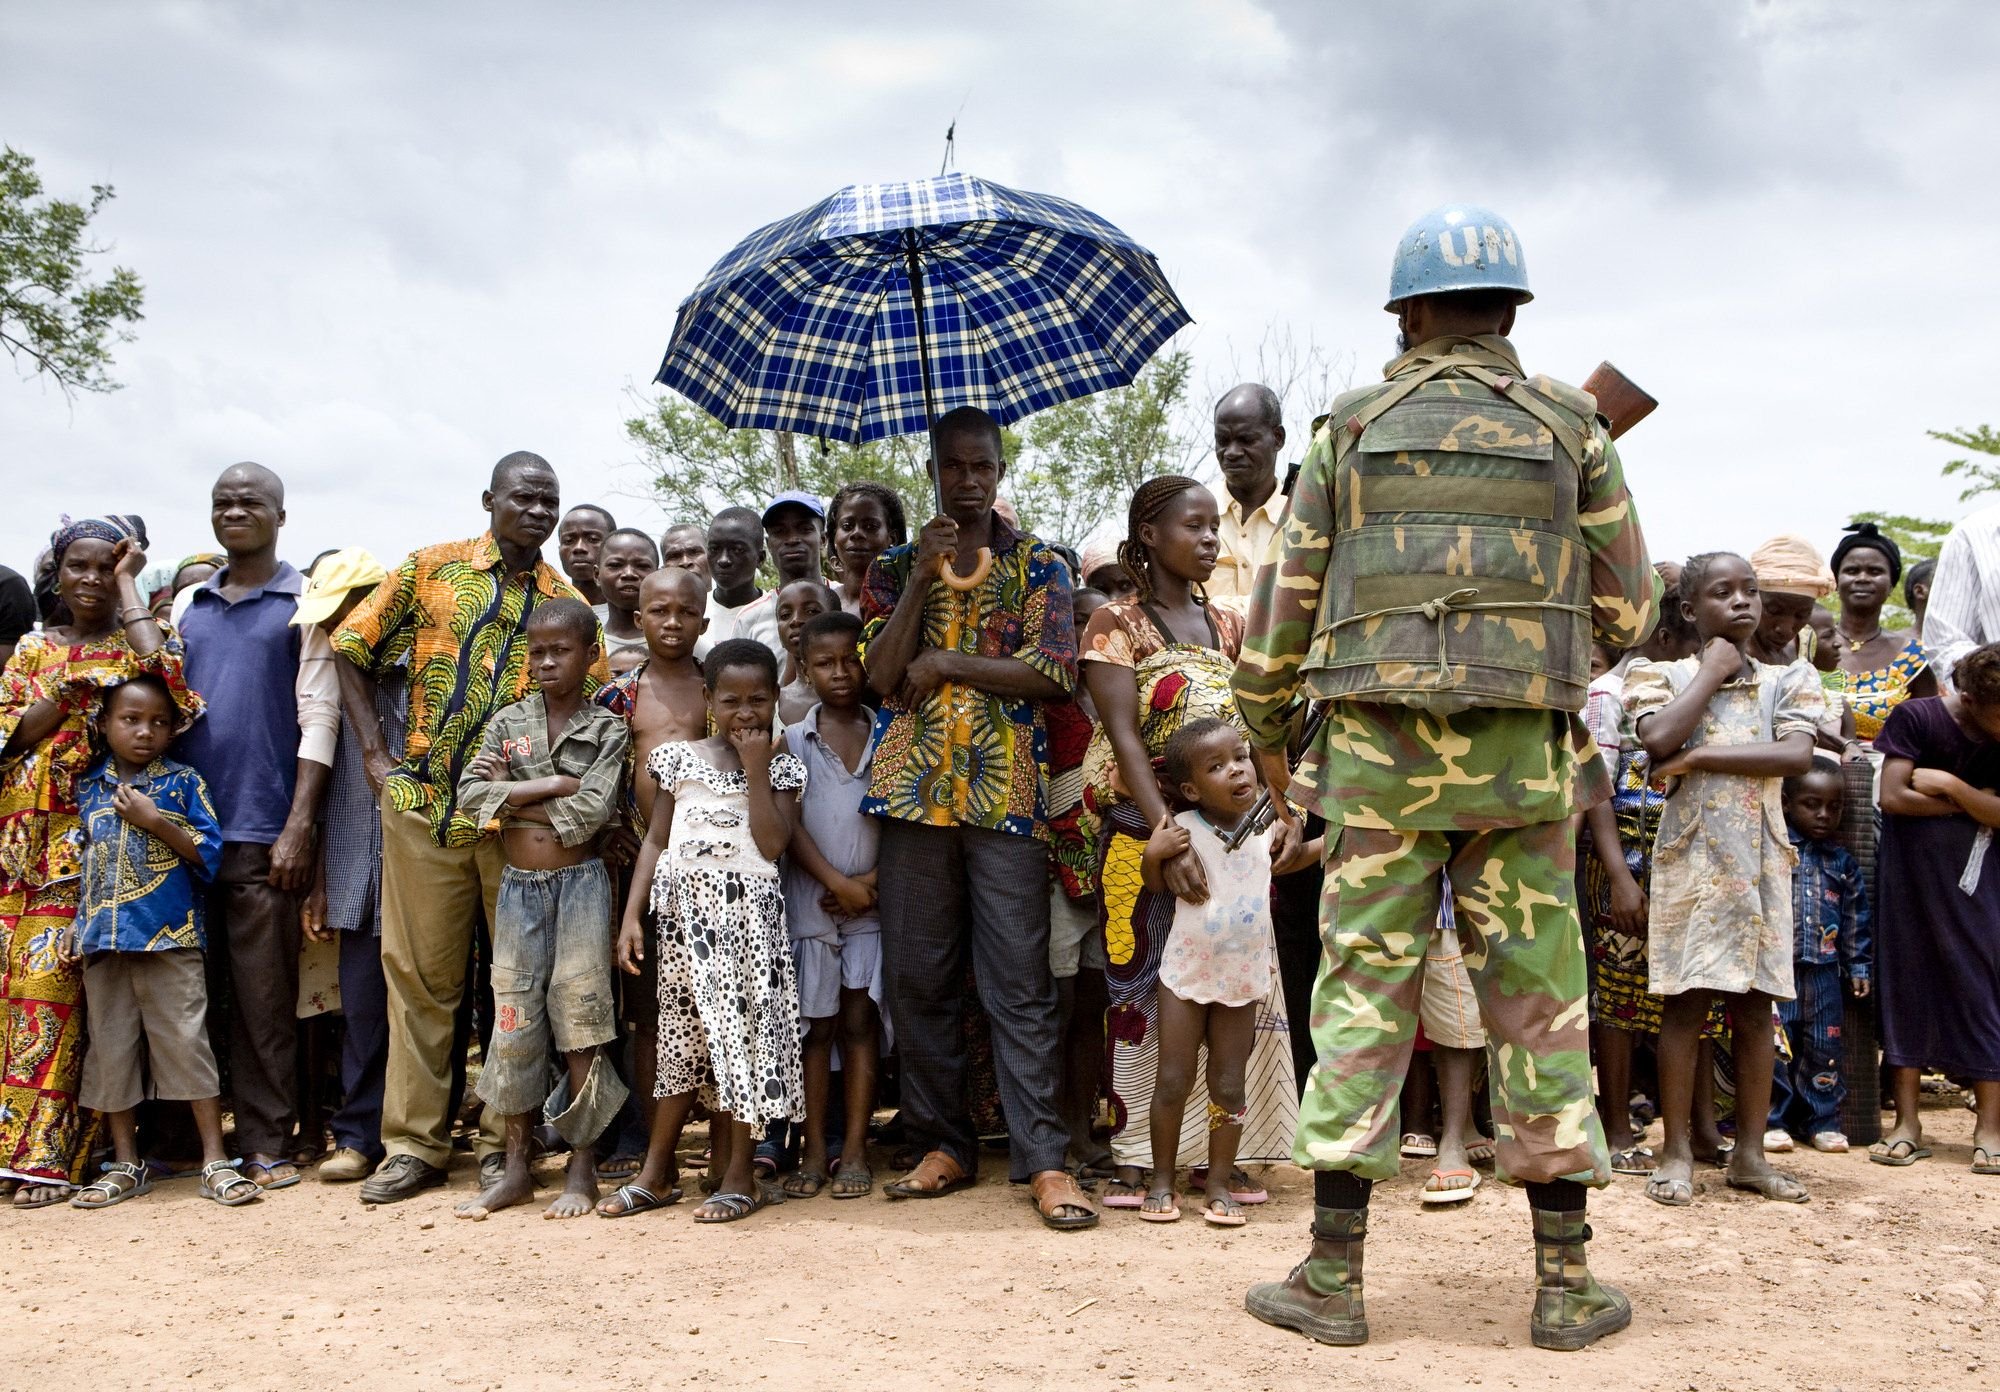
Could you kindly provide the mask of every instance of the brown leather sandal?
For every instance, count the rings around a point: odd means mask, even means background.
[[[954,1158],[940,1150],[932,1150],[924,1155],[916,1167],[903,1177],[884,1186],[883,1193],[889,1199],[940,1197],[972,1185],[974,1180]]]
[[[1078,1185],[1073,1175],[1063,1169],[1036,1173],[1031,1180],[1031,1187],[1038,1213],[1047,1227],[1058,1230],[1076,1230],[1095,1226],[1101,1217],[1094,1202]],[[1061,1215],[1062,1209],[1083,1210],[1068,1216]]]

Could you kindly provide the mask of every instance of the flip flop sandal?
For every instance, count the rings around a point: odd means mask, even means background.
[[[893,1200],[910,1198],[935,1199],[971,1186],[975,1181],[953,1158],[941,1151],[931,1151],[904,1177],[883,1187],[884,1196]],[[927,1182],[922,1185],[916,1183],[920,1177]]]
[[[1665,1206],[1678,1207],[1690,1206],[1693,1201],[1693,1186],[1691,1181],[1682,1179],[1666,1179],[1655,1177],[1648,1179],[1644,1189],[1646,1197]]]
[[[112,1161],[102,1165],[103,1178],[85,1185],[70,1198],[69,1203],[74,1208],[90,1210],[106,1208],[150,1192],[153,1184],[143,1165]],[[120,1179],[130,1182],[121,1185]]]
[[[1269,1193],[1239,1168],[1232,1173],[1232,1186],[1229,1191],[1230,1197],[1241,1205],[1259,1205],[1269,1202]],[[1191,1168],[1189,1174],[1189,1188],[1206,1190],[1208,1166],[1203,1164]],[[1234,1182],[1240,1176],[1243,1187],[1236,1187]]]
[[[1916,1144],[1905,1138],[1900,1138],[1892,1142],[1877,1142],[1869,1148],[1868,1159],[1873,1163],[1896,1167],[1905,1167],[1932,1156],[1930,1148]]]
[[[643,1157],[623,1154],[607,1157],[596,1165],[595,1170],[597,1178],[606,1180],[617,1179],[624,1179],[637,1174],[643,1167]]]
[[[1474,1165],[1481,1167],[1492,1167],[1497,1161],[1497,1145],[1495,1141],[1482,1139],[1468,1144],[1466,1148],[1467,1159]]]
[[[1210,1225],[1225,1228],[1238,1228],[1248,1225],[1248,1217],[1241,1210],[1241,1203],[1231,1195],[1209,1200],[1204,1208],[1203,1219]]]
[[[1649,1175],[1657,1168],[1656,1157],[1649,1147],[1635,1146],[1611,1154],[1610,1165],[1614,1173],[1628,1175]]]
[[[1400,1140],[1400,1153],[1403,1158],[1435,1158],[1437,1154],[1437,1143],[1434,1137],[1418,1133],[1405,1133]]]
[[[836,1171],[831,1182],[830,1198],[837,1200],[863,1197],[873,1192],[874,1178],[871,1168],[861,1164],[842,1164]]]
[[[20,1212],[68,1203],[75,1191],[73,1186],[66,1182],[31,1181],[22,1182],[17,1188],[15,1199],[10,1200],[9,1207]],[[51,1191],[40,1197],[24,1202],[18,1201],[18,1192],[33,1189]]]
[[[1476,1171],[1468,1168],[1439,1169],[1434,1167],[1420,1194],[1421,1203],[1428,1205],[1447,1205],[1465,1202],[1473,1197],[1482,1182]],[[1447,1188],[1440,1181],[1453,1178],[1469,1178],[1472,1182],[1468,1185]]]
[[[711,1196],[693,1213],[693,1221],[702,1224],[714,1224],[740,1221],[752,1215],[767,1205],[768,1201],[761,1192],[755,1196],[737,1193],[718,1193]],[[720,1210],[704,1216],[703,1210],[718,1206]]]
[[[293,1173],[284,1177],[260,1179],[252,1171],[260,1171],[267,1176],[273,1175],[279,1166],[289,1166],[291,1162],[283,1161],[268,1164],[244,1159],[237,1173],[242,1177],[257,1185],[262,1190],[273,1190],[291,1187],[300,1183],[304,1176],[292,1165]]]
[[[1985,1147],[1975,1146],[1972,1154],[1971,1173],[1975,1175],[2000,1175],[2000,1151],[1991,1150]]]
[[[670,1206],[681,1199],[683,1190],[676,1184],[664,1198],[637,1183],[628,1183],[620,1186],[594,1208],[598,1216],[608,1219],[616,1219]],[[621,1206],[614,1211],[605,1206],[615,1202]]]
[[[225,1207],[236,1207],[261,1200],[264,1189],[254,1181],[239,1172],[234,1162],[223,1160],[203,1166],[199,1194]]]
[[[1141,1207],[1137,1213],[1141,1220],[1154,1223],[1171,1223],[1179,1220],[1181,1212],[1176,1201],[1170,1207],[1162,1209],[1149,1209]],[[1154,1196],[1148,1194],[1148,1201],[1152,1201]]]
[[[1769,1201],[1797,1204],[1809,1203],[1809,1192],[1803,1184],[1787,1175],[1773,1173],[1749,1178],[1726,1176],[1726,1183],[1729,1188],[1755,1193]]]
[[[800,1170],[787,1177],[780,1188],[788,1199],[809,1199],[817,1196],[827,1186],[829,1179],[828,1175]]]
[[[1107,1192],[1099,1201],[1102,1207],[1121,1209],[1138,1209],[1142,1207],[1145,1195],[1141,1187],[1114,1178],[1110,1180]]]

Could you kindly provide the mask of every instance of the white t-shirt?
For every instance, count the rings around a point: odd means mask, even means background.
[[[708,628],[706,632],[704,652],[731,638],[747,638],[762,642],[776,654],[782,668],[785,655],[779,638],[776,608],[776,592],[767,592],[740,606],[724,606],[712,591],[707,604]]]

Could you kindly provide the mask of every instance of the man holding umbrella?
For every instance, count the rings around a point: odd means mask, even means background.
[[[1388,297],[1404,349],[1380,383],[1339,397],[1304,462],[1274,559],[1260,572],[1235,682],[1239,704],[1272,782],[1327,819],[1321,965],[1310,1011],[1317,1058],[1303,1101],[1294,1159],[1316,1172],[1312,1251],[1287,1280],[1253,1287],[1245,1304],[1255,1317],[1337,1345],[1366,1341],[1361,1256],[1371,1184],[1398,1172],[1397,1101],[1411,1057],[1426,948],[1438,921],[1441,880],[1449,880],[1470,974],[1489,1036],[1499,1173],[1528,1189],[1539,1278],[1530,1331],[1537,1347],[1577,1350],[1630,1324],[1630,1303],[1585,1266],[1585,1195],[1611,1178],[1592,1095],[1585,1002],[1587,967],[1575,904],[1572,814],[1610,795],[1608,776],[1581,719],[1593,632],[1615,648],[1636,645],[1652,627],[1658,588],[1608,430],[1591,395],[1543,377],[1527,378],[1507,335],[1530,290],[1514,229],[1487,209],[1452,205],[1429,214],[1403,234]],[[1330,712],[1294,777],[1283,757],[1298,697],[1329,703]],[[1280,842],[1297,834],[1297,816],[1282,801]]]
[[[926,523],[915,543],[886,551],[870,568],[863,599],[868,682],[882,699],[872,782],[861,810],[884,819],[878,864],[884,956],[893,1021],[903,1060],[903,1121],[926,1152],[916,1170],[885,1188],[889,1198],[934,1198],[971,1184],[980,1146],[968,1114],[962,990],[968,949],[981,1000],[991,1020],[996,1069],[1011,1140],[1010,1178],[1031,1183],[1040,1217],[1053,1229],[1094,1226],[1096,1207],[1062,1166],[1069,1137],[1056,1108],[1057,1003],[1048,958],[1044,703],[1066,698],[1076,685],[1076,655],[1068,571],[1050,547],[1010,526],[993,507],[1004,470],[999,425],[983,410],[961,407],[938,418],[932,437],[943,514]]]

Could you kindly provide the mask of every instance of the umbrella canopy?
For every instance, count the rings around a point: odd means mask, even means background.
[[[1153,352],[1190,319],[1150,253],[1109,222],[1066,200],[1017,191],[956,172],[929,180],[851,186],[753,234],[721,260],[680,306],[672,339],[656,378],[731,427],[787,430],[850,443],[927,430],[926,379],[916,306],[924,306],[930,382],[940,409],[976,405],[1004,424],[1069,399],[1128,384]],[[912,265],[922,277],[913,297]]]

